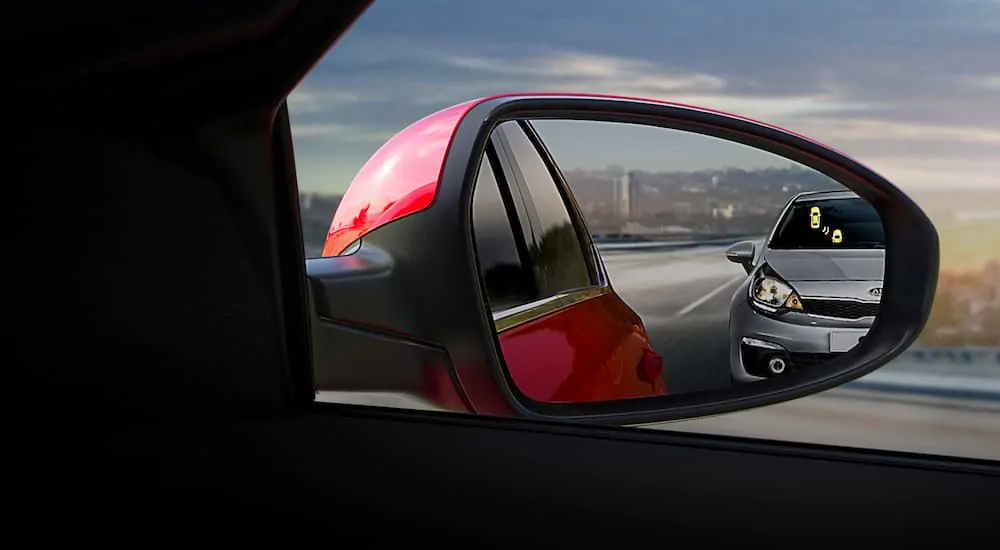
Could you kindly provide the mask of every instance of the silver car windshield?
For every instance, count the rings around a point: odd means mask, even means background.
[[[793,203],[778,226],[767,247],[774,249],[878,249],[885,247],[885,236],[882,222],[874,208],[862,198],[841,198],[835,199],[805,200]]]

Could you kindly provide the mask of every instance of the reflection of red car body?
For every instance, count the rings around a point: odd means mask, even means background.
[[[607,292],[528,323],[500,332],[498,336],[503,356],[512,377],[523,394],[535,400],[545,402],[572,402],[603,401],[665,394],[660,358],[652,352],[647,335],[637,314],[612,292]]]
[[[608,287],[585,300],[513,326],[498,326],[498,339],[504,360],[517,388],[529,398],[543,402],[581,402],[665,395],[661,360],[652,350],[640,318]],[[343,197],[331,224],[323,250],[323,256],[339,255],[365,234],[402,217],[416,214],[433,206],[442,169],[454,132],[466,113],[485,98],[456,105],[419,120],[395,135],[372,156],[356,176]],[[428,389],[431,398],[437,393]]]

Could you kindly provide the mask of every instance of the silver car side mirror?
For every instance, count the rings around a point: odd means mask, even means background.
[[[748,274],[751,272],[756,254],[756,244],[751,241],[742,241],[734,244],[726,250],[726,256],[728,260],[734,263],[740,264]]]

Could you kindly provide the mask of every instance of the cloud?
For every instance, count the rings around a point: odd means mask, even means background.
[[[726,85],[726,79],[708,74],[671,74],[657,64],[646,60],[625,58],[618,56],[570,51],[558,51],[521,59],[510,59],[469,56],[448,56],[441,61],[446,65],[489,74],[564,80],[571,82],[577,81],[585,83],[617,81],[625,80],[636,87],[667,92],[678,90],[722,90]]]
[[[582,93],[599,93],[673,101],[764,118],[787,118],[804,114],[866,109],[865,103],[840,101],[828,79],[820,84],[816,93],[807,95],[735,93],[733,83],[722,76],[705,73],[687,73],[675,71],[651,61],[603,54],[572,51],[552,51],[534,57],[510,59],[497,57],[457,56],[441,58],[442,64],[479,74],[469,76],[469,82],[483,83],[475,89],[482,95],[495,92],[497,85],[486,75],[498,75],[510,79],[502,86],[511,91],[560,91]],[[438,103],[457,98],[454,94],[472,92],[472,86],[444,89],[435,94],[421,95],[414,100],[419,103]],[[761,83],[740,79],[742,89],[760,89]]]
[[[1000,87],[1000,2],[989,0],[840,0],[826,3],[791,0],[621,0],[615,4],[599,0],[508,0],[503,3],[475,3],[458,0],[379,0],[289,98],[301,177],[312,182],[330,181],[329,170],[339,171],[334,181],[346,181],[385,138],[428,113],[465,100],[498,93],[533,91],[595,92],[671,100],[738,113],[800,131],[864,159],[875,158],[910,180],[932,181],[907,167],[924,166],[942,182],[941,170],[961,171],[953,180],[989,183],[993,169],[1000,119],[997,98]]]
[[[301,123],[292,125],[293,139],[310,139],[331,140],[355,143],[373,143],[380,144],[391,138],[394,132],[378,131],[365,126],[330,123]]]
[[[987,90],[993,92],[1000,92],[1000,74],[996,75],[975,76],[967,79],[970,87],[977,90]]]
[[[942,142],[942,141],[993,145],[1000,146],[1000,128],[994,128],[897,122],[881,120],[851,119],[840,119],[810,120],[800,121],[800,127],[812,128],[812,133],[822,134],[824,139],[834,141],[882,141],[886,140],[901,141]]]
[[[932,189],[939,190],[948,189],[952,190],[971,189],[998,189],[996,174],[1000,173],[1000,161],[985,159],[952,159],[939,157],[923,158],[913,156],[904,158],[894,157],[868,157],[861,159],[863,163],[904,189]]]
[[[348,105],[377,101],[381,99],[378,94],[363,94],[355,91],[332,89],[319,90],[308,87],[299,87],[288,98],[289,109],[299,114],[325,112]]]

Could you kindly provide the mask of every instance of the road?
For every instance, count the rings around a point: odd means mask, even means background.
[[[614,289],[642,318],[654,348],[665,359],[667,388],[672,393],[686,393],[721,388],[730,385],[728,365],[728,307],[733,293],[746,276],[742,267],[727,260],[724,254],[727,246],[708,246],[668,251],[646,252],[618,251],[602,253]]]

